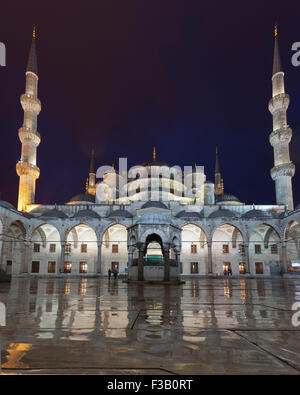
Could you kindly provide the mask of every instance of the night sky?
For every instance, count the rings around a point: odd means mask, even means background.
[[[36,23],[39,78],[39,98],[42,104],[42,110],[38,118],[38,131],[43,139],[38,149],[37,162],[41,172],[36,188],[36,203],[64,203],[78,193],[85,191],[85,181],[88,176],[91,147],[96,148],[96,166],[118,164],[118,157],[127,157],[129,166],[151,159],[153,146],[156,146],[157,159],[182,166],[203,165],[208,179],[214,181],[215,148],[218,144],[221,173],[226,193],[234,194],[248,204],[275,204],[275,185],[270,176],[270,170],[273,166],[273,150],[269,142],[269,135],[272,130],[272,118],[267,106],[271,95],[271,81],[274,35],[274,23],[278,23],[280,52],[285,73],[286,92],[292,97],[288,113],[288,122],[294,131],[290,147],[291,157],[297,168],[293,183],[295,205],[300,203],[300,83],[300,68],[291,65],[291,45],[300,39],[299,1],[256,1],[130,0],[67,1],[35,2],[27,1],[3,1],[1,8],[0,41],[7,46],[7,67],[0,67],[1,90],[0,95],[0,183],[1,199],[17,205],[18,181],[15,166],[21,155],[21,144],[18,137],[18,129],[23,124],[23,112],[19,99],[25,88],[25,72],[32,34],[32,27]]]

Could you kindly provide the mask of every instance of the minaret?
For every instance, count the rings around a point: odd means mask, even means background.
[[[284,78],[284,73],[281,64],[279,51],[277,25],[275,28],[275,37],[274,54],[272,80],[272,97],[269,103],[269,110],[273,117],[273,131],[270,135],[269,140],[274,150],[274,166],[271,170],[271,178],[275,181],[276,197],[277,204],[284,205],[291,211],[294,210],[292,184],[292,178],[295,172],[295,166],[290,160],[289,145],[292,135],[292,131],[287,122],[287,110],[290,101],[289,96],[285,93]]]
[[[221,177],[220,169],[219,164],[218,152],[218,148],[216,146],[216,155],[215,174],[215,188],[214,186],[215,195],[220,195],[224,194],[223,187],[223,180]]]
[[[24,118],[23,125],[18,132],[19,138],[22,144],[21,159],[16,165],[16,170],[19,177],[18,210],[21,211],[26,211],[26,205],[35,203],[35,187],[36,181],[39,177],[40,171],[36,164],[36,150],[41,140],[40,134],[37,131],[37,117],[41,110],[41,103],[37,97],[38,79],[37,65],[36,48],[36,32],[34,26],[33,33],[32,42],[29,55],[26,72],[26,81],[25,94],[21,95],[20,100],[24,113]]]
[[[88,194],[90,194],[94,196],[96,195],[96,189],[95,182],[96,176],[95,172],[94,159],[95,156],[94,149],[92,149],[91,156],[90,168],[89,173],[88,185],[87,190],[86,190]]]

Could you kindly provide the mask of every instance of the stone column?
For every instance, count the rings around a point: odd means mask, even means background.
[[[286,242],[282,242],[281,249],[281,269],[282,273],[287,273],[288,269],[287,258],[287,251]]]
[[[176,253],[177,269],[177,275],[180,275],[180,255],[181,257],[180,251],[177,251]]]
[[[208,274],[212,274],[212,241],[208,241],[207,243],[208,251]]]
[[[180,273],[181,275],[180,270],[180,251],[176,251],[175,254],[176,254],[177,268],[177,273],[176,273],[178,280],[180,277]]]
[[[246,271],[247,274],[250,274],[250,269],[249,252],[249,245],[248,243],[244,243],[245,255]]]
[[[22,266],[20,269],[20,273],[27,273],[31,271],[32,270],[29,270],[31,258],[31,251],[32,253],[31,247],[31,243],[27,241],[25,241],[24,244],[24,250],[25,248],[23,259]]]
[[[133,252],[129,246],[128,251],[128,268],[132,266],[133,256]]]
[[[143,281],[144,279],[144,266],[143,262],[144,256],[144,252],[143,245],[142,245],[138,246],[139,253],[138,256],[138,281]]]
[[[60,266],[60,273],[64,273],[64,269],[65,255],[65,244],[67,244],[63,241],[62,243],[61,241],[61,249]]]
[[[3,253],[4,247],[3,249],[4,245],[4,234],[1,235],[0,244],[0,268],[2,265],[4,271],[5,262],[4,264],[3,260]]]
[[[169,246],[166,246],[164,249],[164,281],[169,282],[170,280],[170,269],[169,252]]]
[[[101,249],[102,245],[101,241],[98,241],[97,244],[98,249],[97,252],[97,274],[101,275]]]

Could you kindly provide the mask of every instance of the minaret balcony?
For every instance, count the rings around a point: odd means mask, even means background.
[[[275,130],[270,134],[269,139],[271,146],[274,147],[279,144],[284,143],[289,144],[291,140],[292,136],[292,132],[291,128],[287,127],[285,128],[280,128]]]
[[[293,177],[295,172],[295,165],[291,162],[287,163],[286,163],[273,167],[270,172],[271,173],[271,177],[274,181],[275,180],[279,177],[285,176],[289,177]]]
[[[281,93],[271,98],[269,101],[268,107],[271,114],[275,114],[274,113],[279,110],[287,110],[288,107],[290,102],[290,98],[288,94],[284,93]]]
[[[22,107],[24,111],[30,111],[36,113],[37,115],[40,113],[41,109],[41,103],[39,99],[32,96],[33,95],[22,94],[20,98],[20,100]]]
[[[40,135],[37,131],[33,131],[30,129],[23,126],[24,127],[19,128],[18,134],[19,136],[20,141],[23,143],[26,141],[31,140],[36,147],[40,144],[41,140],[41,136]]]
[[[16,171],[18,176],[26,175],[30,175],[35,178],[33,179],[38,179],[40,174],[40,169],[35,165],[33,165],[27,162],[21,161],[19,161],[16,165]]]

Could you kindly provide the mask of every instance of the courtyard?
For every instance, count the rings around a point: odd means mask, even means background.
[[[123,283],[122,279],[62,277],[64,278],[13,277],[11,283],[0,283],[0,301],[6,305],[6,327],[0,327],[1,358],[2,374],[144,374],[165,375],[180,374],[189,375],[214,374],[300,374],[300,326],[292,325],[293,304],[300,301],[300,279],[282,278],[243,279],[233,278],[214,279],[195,277],[187,277],[184,284],[178,285]]]

